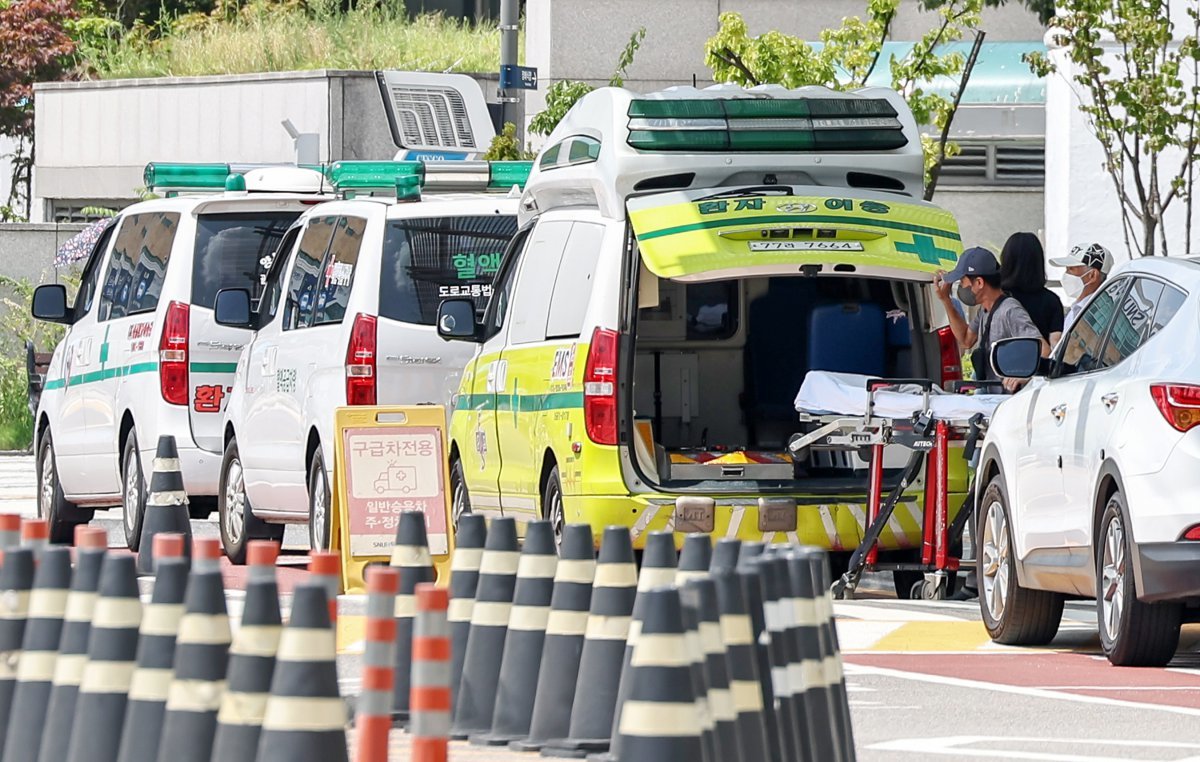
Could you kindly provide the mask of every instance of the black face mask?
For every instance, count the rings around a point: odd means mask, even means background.
[[[977,301],[973,292],[967,287],[960,284],[957,288],[957,299],[965,306],[972,307],[977,305]]]

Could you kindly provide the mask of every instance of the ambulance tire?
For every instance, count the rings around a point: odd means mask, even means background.
[[[38,444],[36,463],[36,471],[38,488],[37,515],[48,521],[51,542],[57,544],[69,544],[73,541],[74,529],[76,525],[89,523],[93,515],[93,509],[82,508],[66,500],[58,474],[51,432],[47,427]]]
[[[226,555],[234,565],[245,565],[248,542],[254,540],[269,540],[281,543],[285,527],[280,524],[270,524],[255,516],[245,490],[243,473],[236,439],[231,439],[226,448],[221,465],[218,502],[218,520],[223,548]],[[236,516],[231,517],[229,513],[240,500],[240,522]]]
[[[461,460],[456,457],[451,461],[450,479],[452,506],[452,523],[454,531],[457,532],[460,519],[464,516],[472,513],[469,495],[465,481]]]
[[[550,522],[555,536],[556,544],[561,545],[565,524],[565,512],[563,500],[563,494],[558,466],[554,465],[551,469],[544,486],[542,494],[543,517]]]
[[[131,428],[122,451],[120,475],[121,481],[121,503],[122,521],[127,547],[134,552],[138,550],[147,497],[147,483],[143,473],[138,447],[136,431]],[[136,485],[137,491],[135,495],[131,495],[130,490]]]
[[[323,459],[322,450],[318,447],[311,460],[308,476],[308,491],[309,541],[311,550],[328,550],[330,546],[331,516],[331,495],[329,478]]]

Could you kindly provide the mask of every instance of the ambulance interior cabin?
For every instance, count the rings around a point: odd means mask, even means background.
[[[939,339],[928,327],[930,297],[927,283],[845,275],[788,274],[685,282],[657,277],[642,266],[639,275],[639,305],[634,331],[633,396],[636,454],[643,473],[661,483],[719,480],[787,483],[803,478],[807,490],[836,490],[866,484],[868,455],[817,450],[795,463],[785,449],[789,436],[803,430],[794,401],[807,373],[816,369],[877,377],[938,379]],[[886,457],[887,471],[902,468],[904,458]]]

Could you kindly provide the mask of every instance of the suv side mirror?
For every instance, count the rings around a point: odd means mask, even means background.
[[[446,340],[477,341],[479,333],[474,304],[471,299],[448,299],[440,302],[437,318],[437,330],[440,337]]]
[[[253,317],[251,307],[251,298],[248,290],[236,288],[234,289],[222,289],[217,294],[214,306],[214,317],[217,324],[230,327],[249,329],[253,327]]]
[[[39,285],[34,291],[31,304],[31,311],[34,318],[44,321],[66,324],[73,322],[68,310],[66,290],[64,286],[60,284]]]
[[[1031,378],[1038,373],[1041,365],[1041,340],[1027,337],[1019,337],[1000,340],[992,346],[990,360],[993,371],[998,377],[1021,379]]]

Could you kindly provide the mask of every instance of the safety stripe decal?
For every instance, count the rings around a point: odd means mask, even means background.
[[[108,368],[72,376],[67,379],[61,378],[46,380],[44,390],[52,390],[62,388],[67,385],[78,385],[96,382],[112,378],[158,371],[158,361],[151,361]]]
[[[695,231],[737,226],[759,226],[780,223],[806,224],[810,223],[857,224],[880,228],[886,228],[939,237],[955,241],[961,240],[960,234],[951,231],[880,218],[833,215],[800,215],[787,214],[783,215],[764,215],[748,218],[744,216],[722,219],[709,220],[639,233],[636,238],[640,241]]]
[[[526,412],[535,412],[582,408],[584,397],[583,392],[558,392],[554,393],[526,395],[508,393],[484,394],[460,394],[456,402],[456,410],[467,409],[481,411]]]

